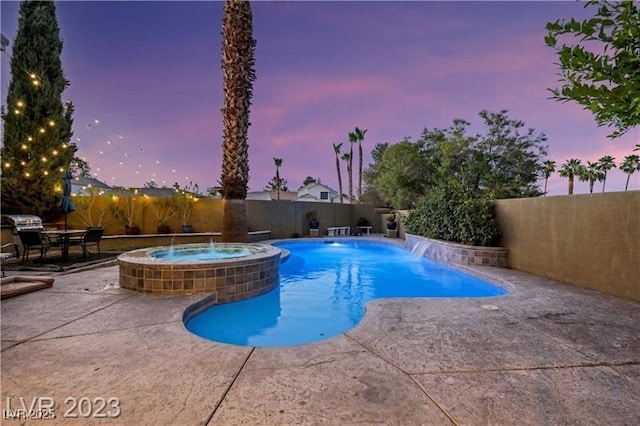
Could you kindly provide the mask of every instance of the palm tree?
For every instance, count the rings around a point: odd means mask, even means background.
[[[254,67],[254,54],[256,42],[253,37],[252,10],[249,1],[225,0],[223,13],[222,62],[224,105],[222,109],[223,121],[223,155],[221,184],[224,201],[224,209],[222,231],[222,242],[248,242],[246,214],[246,197],[249,174],[247,132],[250,124],[249,120],[253,83],[256,77]]]
[[[358,201],[360,201],[362,197],[362,176],[363,156],[362,147],[361,143],[364,141],[364,137],[368,129],[362,130],[355,126],[354,132],[355,138],[358,144],[359,154],[359,159],[358,182]]]
[[[351,154],[347,153],[345,153],[341,158],[346,164],[348,176],[349,197],[350,203],[353,203],[352,179],[352,158]]]
[[[608,170],[609,170],[616,167],[616,165],[614,161],[615,159],[614,157],[607,155],[599,159],[599,165],[604,174],[604,177],[602,181],[603,183],[602,192],[605,192],[606,179]]]
[[[355,132],[349,132],[348,136],[350,144],[349,163],[348,167],[349,179],[350,184],[349,185],[349,195],[350,203],[353,204],[354,199],[352,185],[351,183],[353,178],[352,176],[353,170],[353,157],[354,159],[353,150],[353,144],[358,142],[357,136]]]
[[[603,181],[605,177],[605,172],[601,168],[600,163],[587,161],[587,166],[581,166],[578,176],[580,181],[589,181],[589,191],[592,195],[595,181]]]
[[[640,156],[633,154],[624,157],[623,161],[620,166],[620,170],[621,170],[628,175],[626,180],[625,191],[627,191],[629,182],[631,175],[636,171],[640,171]]]
[[[281,182],[279,172],[279,168],[282,164],[282,160],[281,158],[277,158],[273,158],[276,168],[276,182],[277,200],[280,201],[280,192]]]
[[[570,159],[562,165],[559,171],[559,174],[561,177],[565,177],[569,179],[568,194],[571,195],[573,194],[574,186],[574,177],[579,175],[580,171],[582,167],[581,160],[577,159]]]
[[[544,162],[543,167],[543,175],[545,180],[544,187],[544,194],[546,197],[547,191],[547,185],[549,177],[550,177],[555,170],[556,169],[556,165],[555,161],[549,160],[548,160]]]
[[[339,195],[340,203],[343,203],[343,193],[342,182],[340,165],[339,160],[339,156],[341,147],[343,143],[337,143],[339,144],[334,143],[333,146],[336,158],[336,167],[338,180],[339,190]]]

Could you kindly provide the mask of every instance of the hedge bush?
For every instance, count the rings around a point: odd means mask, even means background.
[[[435,189],[426,197],[418,201],[415,206],[404,219],[404,225],[407,232],[431,238],[477,246],[496,246],[500,239],[500,233],[495,220],[495,206],[493,200],[485,196],[472,196],[453,186],[444,186]]]

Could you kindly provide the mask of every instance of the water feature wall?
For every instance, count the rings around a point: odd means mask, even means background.
[[[217,303],[225,303],[254,297],[272,290],[279,284],[280,250],[270,246],[246,245],[252,248],[253,254],[238,258],[203,260],[182,260],[154,259],[148,256],[149,251],[158,250],[158,248],[142,249],[124,253],[118,257],[120,268],[120,286],[137,292],[164,295],[189,295],[203,293],[210,293]]]
[[[406,245],[416,256],[425,257],[440,263],[445,264],[479,265],[501,267],[507,267],[508,261],[508,253],[507,249],[500,247],[491,247],[469,246],[460,244],[437,240],[410,234],[406,234]]]

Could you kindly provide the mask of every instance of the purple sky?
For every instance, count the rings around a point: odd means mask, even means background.
[[[417,139],[424,128],[448,127],[454,118],[466,118],[479,130],[478,111],[508,109],[511,116],[547,135],[551,159],[560,164],[570,158],[594,161],[604,155],[613,155],[619,163],[640,141],[640,128],[615,141],[607,138],[608,129],[595,126],[592,115],[579,106],[552,101],[546,88],[554,86],[557,79],[554,52],[544,45],[545,23],[564,17],[587,17],[582,4],[571,2],[253,2],[257,72],[249,133],[251,190],[261,190],[274,173],[273,157],[282,157],[281,175],[295,191],[308,174],[337,189],[333,143],[342,141],[348,150],[348,132],[357,126],[368,130],[364,144],[366,168],[372,147],[379,142],[396,142],[407,136]],[[153,178],[160,184],[197,182],[201,189],[216,185],[220,178],[222,125],[222,81],[220,66],[222,2],[83,2],[69,1],[56,4],[63,45],[63,68],[71,84],[64,95],[76,105],[74,132],[80,156],[86,158],[99,179],[114,185],[139,186]],[[19,2],[1,1],[1,32],[12,40],[16,33]],[[626,175],[617,169],[609,172],[607,191],[623,190]],[[2,104],[6,102],[9,74],[9,56],[2,54]],[[550,194],[566,193],[567,181],[555,175],[549,181]],[[640,189],[640,173],[633,175],[630,189]],[[588,192],[588,183],[577,183],[576,193]]]

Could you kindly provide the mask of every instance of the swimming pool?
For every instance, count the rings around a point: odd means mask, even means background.
[[[506,290],[423,258],[414,257],[408,251],[386,243],[344,240],[345,241],[293,242],[289,241],[273,244],[277,247],[290,251],[289,259],[280,266],[280,286],[266,294],[247,300],[213,306],[192,318],[186,324],[187,329],[200,336],[217,342],[262,347],[288,346],[324,340],[348,331],[358,324],[364,315],[366,303],[376,298],[410,297],[486,297],[504,295]]]

